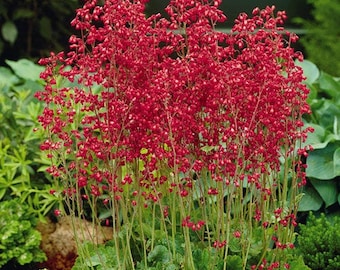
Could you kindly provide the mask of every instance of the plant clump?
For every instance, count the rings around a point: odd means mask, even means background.
[[[78,10],[72,24],[80,32],[79,36],[70,36],[70,51],[58,53],[39,61],[47,67],[41,76],[46,82],[45,90],[36,95],[45,105],[44,113],[38,119],[47,133],[47,139],[40,145],[52,162],[48,170],[62,185],[64,198],[71,214],[87,217],[98,222],[110,221],[114,229],[114,247],[119,269],[132,269],[137,265],[147,268],[151,254],[167,249],[170,261],[180,268],[195,269],[194,251],[203,247],[216,260],[210,260],[210,267],[226,267],[229,257],[243,269],[274,269],[285,265],[285,250],[293,247],[293,240],[299,189],[305,182],[304,166],[299,157],[307,155],[308,147],[297,150],[300,141],[305,139],[308,131],[303,128],[302,115],[310,112],[306,100],[308,93],[301,68],[294,65],[294,60],[303,58],[289,46],[298,38],[280,27],[286,17],[285,11],[275,12],[275,7],[255,8],[251,16],[244,13],[239,15],[230,33],[222,33],[215,29],[215,23],[226,21],[226,17],[218,8],[221,1],[194,1],[172,0],[166,9],[170,19],[161,18],[159,13],[146,18],[144,11],[146,1],[106,1],[102,4],[89,0]],[[177,247],[177,241],[183,248],[183,257]],[[84,205],[88,205],[91,210],[87,212]]]
[[[0,202],[0,267],[11,261],[14,261],[22,265],[28,264],[32,262],[40,262],[46,259],[44,252],[40,249],[41,235],[35,228],[37,224],[37,218],[28,212],[29,207],[25,204],[21,204],[18,199],[12,199],[14,200]]]
[[[307,221],[307,224],[300,226],[300,231],[298,239],[298,245],[297,252],[303,256],[306,265],[313,269],[324,269],[328,270],[337,269],[340,267],[340,244],[339,217],[335,217],[331,219],[327,218],[323,212],[320,217],[316,217],[311,213]]]

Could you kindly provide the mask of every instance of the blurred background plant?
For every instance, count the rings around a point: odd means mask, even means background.
[[[311,12],[313,19],[308,19],[298,18],[294,21],[306,29],[306,34],[301,38],[301,42],[305,50],[308,59],[312,61],[322,70],[335,76],[340,76],[340,0],[308,0],[308,3],[314,7]]]
[[[78,0],[25,0],[21,1],[9,0],[2,0],[0,3],[0,64],[4,64],[4,59],[10,59],[17,60],[23,57],[37,59],[47,54],[52,50],[63,50],[71,32],[69,23],[74,16],[74,11],[78,5]]]

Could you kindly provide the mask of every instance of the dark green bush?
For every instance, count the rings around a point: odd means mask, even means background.
[[[315,63],[322,70],[335,76],[340,76],[340,29],[339,25],[340,9],[340,0],[308,0],[308,2],[312,4],[314,8],[312,12],[314,20],[309,20],[297,19],[296,22],[300,23],[307,31],[305,36],[301,38],[301,41],[307,54],[307,58]]]
[[[298,243],[297,252],[303,256],[305,264],[313,270],[331,270],[340,269],[340,217],[334,217],[331,221],[327,219],[323,212],[320,217],[316,217],[312,214],[310,214],[306,225],[300,225],[301,230],[298,239]]]

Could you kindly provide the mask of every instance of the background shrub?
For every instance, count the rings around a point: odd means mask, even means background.
[[[340,217],[334,217],[332,221],[327,220],[324,214],[317,218],[313,215],[311,213],[306,225],[300,225],[301,230],[298,239],[298,245],[297,252],[303,256],[305,264],[314,270],[320,269],[329,270],[340,269]]]
[[[308,0],[308,2],[312,4],[314,8],[311,13],[312,13],[314,19],[312,20],[297,19],[296,21],[300,23],[307,31],[306,35],[302,37],[301,42],[304,47],[308,59],[315,63],[321,70],[336,76],[340,76],[340,30],[339,26],[340,10],[340,0]]]

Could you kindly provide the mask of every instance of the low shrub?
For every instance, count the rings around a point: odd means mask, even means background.
[[[314,270],[324,269],[325,270],[329,270],[340,269],[340,217],[337,216],[330,220],[326,218],[325,214],[321,213],[320,217],[316,217],[311,213],[306,225],[300,225],[300,234],[298,238],[298,242],[297,253],[303,256],[305,264]]]
[[[43,262],[46,258],[44,252],[39,248],[41,240],[41,234],[35,229],[38,219],[28,211],[29,206],[22,204],[17,198],[12,200],[0,202],[0,267],[12,260],[17,261],[21,266],[33,262]]]

